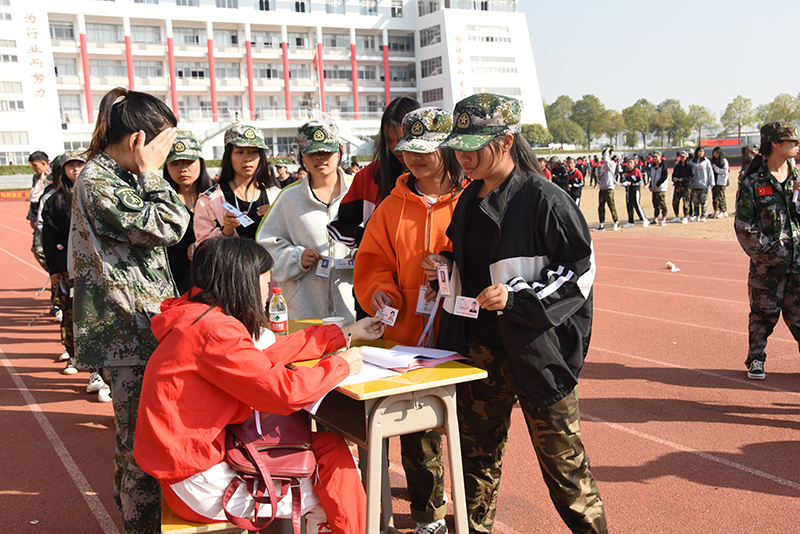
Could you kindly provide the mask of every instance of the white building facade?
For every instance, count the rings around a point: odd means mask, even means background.
[[[296,147],[296,128],[311,118],[326,117],[338,123],[353,153],[371,151],[370,137],[377,134],[382,111],[390,100],[407,94],[425,104],[451,110],[458,100],[476,92],[493,92],[517,98],[523,102],[523,123],[545,123],[541,96],[524,13],[517,12],[517,0],[111,0],[0,0],[0,145],[0,164],[26,164],[29,152],[42,149],[51,154],[88,147],[101,98],[116,85],[150,93],[164,100],[179,117],[179,127],[206,141],[205,158],[222,156],[222,131],[234,120],[245,120],[263,128],[273,155],[287,155]]]

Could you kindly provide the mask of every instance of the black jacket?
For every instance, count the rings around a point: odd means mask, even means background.
[[[681,164],[676,164],[673,170],[672,180],[674,185],[677,186],[690,187],[693,177],[693,171],[691,166],[687,164],[679,165]]]
[[[540,176],[515,170],[506,181],[483,199],[478,206],[497,224],[492,242],[479,245],[490,247],[492,284],[502,283],[510,286],[508,305],[498,316],[498,324],[506,357],[523,401],[532,407],[546,406],[559,401],[574,389],[589,346],[592,322],[592,291],[595,269],[593,249],[589,229],[574,201],[557,186]],[[450,297],[445,300],[439,331],[439,347],[466,353],[465,317],[453,315],[455,296],[460,295],[461,283],[458,265],[463,265],[468,209],[483,184],[478,180],[466,188],[455,210],[447,234],[453,244],[454,265]]]
[[[48,198],[42,209],[42,245],[48,270],[51,275],[67,271],[68,240],[70,231],[71,207],[63,199],[61,191],[57,191]]]

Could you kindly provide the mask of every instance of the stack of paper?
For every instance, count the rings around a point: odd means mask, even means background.
[[[362,346],[362,355],[364,362],[380,367],[393,370],[402,373],[421,368],[432,367],[441,363],[465,358],[459,354],[451,351],[419,347],[398,346],[388,349],[367,346]]]

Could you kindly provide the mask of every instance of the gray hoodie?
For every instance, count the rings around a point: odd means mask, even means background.
[[[707,158],[703,157],[700,161],[696,162],[690,159],[689,164],[693,168],[694,177],[691,185],[692,189],[707,189],[715,184],[715,175],[710,162]]]
[[[617,164],[610,157],[608,149],[603,151],[602,159],[603,157],[603,164],[599,170],[598,181],[598,188],[601,190],[607,190],[614,189],[616,178],[616,168]]]

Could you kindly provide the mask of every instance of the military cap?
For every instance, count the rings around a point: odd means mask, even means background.
[[[225,132],[225,145],[231,144],[235,146],[244,147],[253,147],[265,149],[267,148],[262,130],[254,126],[243,123],[237,123]]]
[[[680,150],[682,151],[678,151],[676,155],[678,157],[688,157],[688,152],[684,150]]]
[[[298,128],[298,144],[302,155],[307,155],[319,152],[338,152],[340,147],[340,137],[339,130],[335,123],[325,120],[315,120],[306,123]]]
[[[800,137],[797,126],[791,124],[786,121],[775,121],[765,125],[760,129],[762,142],[799,141]]]
[[[58,168],[61,164],[61,160],[63,156],[64,155],[59,155],[54,158],[50,164],[51,169],[54,169]]]
[[[442,109],[434,107],[424,107],[412,111],[404,116],[402,123],[402,137],[394,151],[405,151],[423,153],[430,153],[436,151],[441,143],[448,135],[452,128],[452,114]]]
[[[509,133],[514,134],[519,131],[521,108],[519,100],[499,95],[488,93],[478,93],[464,99],[457,103],[453,114],[454,120],[453,130],[440,146],[462,151],[477,151],[496,137]]]
[[[549,162],[551,163],[555,163],[560,161],[559,160],[558,157],[554,156],[552,156],[549,158]]]
[[[190,136],[178,136],[172,147],[165,162],[167,164],[179,160],[197,160],[202,158],[202,145],[194,138]]]
[[[652,153],[653,156],[657,156],[661,157],[662,156],[662,152],[657,150],[653,152]]]
[[[58,157],[61,158],[57,164],[54,159],[53,165],[54,167],[58,165],[65,165],[72,161],[79,161],[86,164],[86,153],[82,151],[74,150],[68,150]]]

